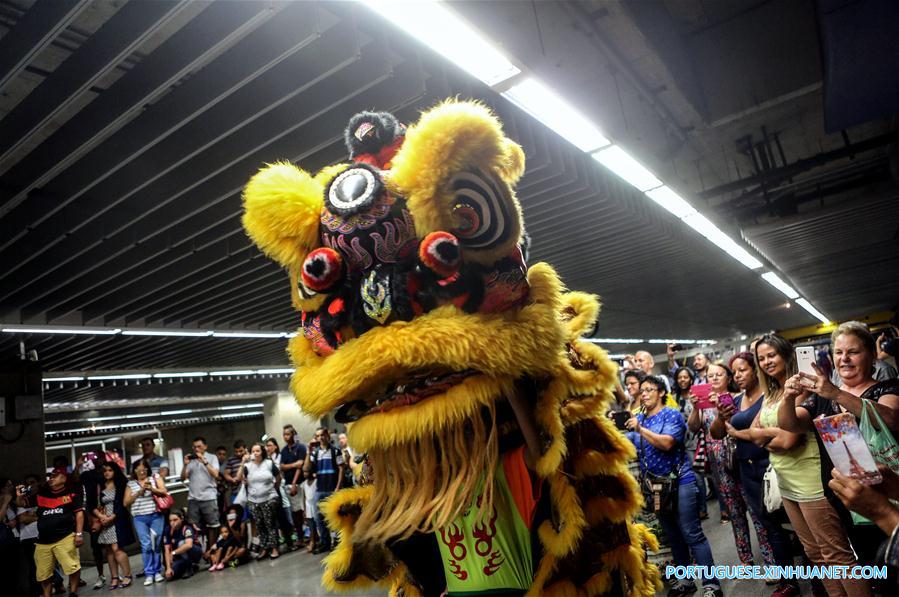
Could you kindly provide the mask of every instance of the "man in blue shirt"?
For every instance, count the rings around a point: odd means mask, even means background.
[[[167,460],[155,453],[155,443],[152,437],[147,436],[140,440],[140,444],[142,452],[142,459],[146,460],[150,463],[151,471],[151,475],[159,475],[164,478],[168,476],[169,472],[169,464]],[[132,465],[132,473],[137,462],[136,460]]]
[[[316,479],[316,493],[315,500],[317,504],[342,488],[346,465],[340,450],[330,444],[330,435],[327,429],[323,427],[317,430],[314,439],[309,445],[303,467],[304,471],[309,471],[315,473]],[[316,518],[320,542],[313,553],[321,553],[332,549],[331,535],[324,518],[321,508],[319,506]]]

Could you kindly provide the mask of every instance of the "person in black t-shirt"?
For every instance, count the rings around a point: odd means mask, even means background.
[[[165,550],[165,578],[169,581],[179,578],[189,578],[193,573],[193,566],[199,562],[202,554],[202,549],[198,543],[198,536],[196,528],[190,523],[185,520],[185,515],[183,511],[172,511],[169,515],[169,527],[164,531],[163,542]]]
[[[17,503],[24,507],[37,507],[38,537],[35,548],[36,580],[41,583],[43,595],[47,597],[51,596],[53,569],[58,564],[69,577],[69,587],[70,595],[77,595],[81,567],[78,549],[83,543],[82,532],[84,521],[82,487],[70,482],[67,468],[58,467],[48,474],[48,482],[39,487],[36,495],[26,493],[24,484],[16,488]]]

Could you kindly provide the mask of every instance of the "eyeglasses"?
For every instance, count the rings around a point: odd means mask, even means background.
[[[656,388],[650,388],[648,389],[641,389],[641,394],[648,394],[660,391]]]

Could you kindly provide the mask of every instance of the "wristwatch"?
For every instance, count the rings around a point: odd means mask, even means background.
[[[79,537],[83,536],[83,532],[75,532],[74,534]]]

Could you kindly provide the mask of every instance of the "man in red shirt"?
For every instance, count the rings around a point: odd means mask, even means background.
[[[81,487],[70,482],[67,470],[62,467],[56,467],[48,474],[47,483],[40,486],[35,493],[27,494],[24,486],[17,486],[17,503],[24,507],[37,507],[38,536],[34,555],[36,566],[36,580],[40,582],[44,597],[51,595],[53,569],[57,563],[69,577],[69,597],[77,596],[81,568],[78,549],[83,543],[82,532],[84,520],[83,505],[83,493]]]

